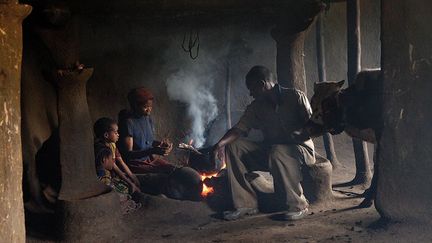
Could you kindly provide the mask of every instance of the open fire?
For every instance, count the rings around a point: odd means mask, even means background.
[[[201,173],[201,180],[203,183],[203,189],[201,193],[202,198],[203,197],[206,197],[211,194],[214,193],[214,188],[206,185],[205,183],[205,179],[209,179],[213,177],[215,177],[220,173],[218,172],[210,174]],[[221,170],[225,168],[226,168],[226,164],[224,160],[223,163]]]
[[[207,186],[204,182],[205,177],[206,178],[207,178],[206,176],[202,176],[203,180],[202,178],[203,183],[203,189],[201,193],[202,198],[203,197],[207,197],[210,194],[214,193],[214,188],[212,187]]]
[[[206,179],[210,179],[214,177],[218,177],[219,172],[225,168],[226,168],[226,166],[225,161],[221,161],[221,165],[216,172],[203,172],[199,170],[201,169],[196,168],[201,176],[201,180],[203,183],[203,188],[201,194],[202,197],[204,198],[214,193],[214,189],[213,187],[206,184]],[[192,145],[193,143],[193,139],[191,139],[189,143],[185,144],[186,143],[180,143],[178,147],[178,148],[189,151],[192,154],[198,155],[200,159],[199,164],[203,164],[208,161],[200,161],[203,160],[209,160],[209,155],[208,153],[204,154],[200,151],[199,151]]]

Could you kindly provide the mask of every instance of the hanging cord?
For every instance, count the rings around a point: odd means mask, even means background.
[[[198,28],[194,33],[194,29],[192,27],[189,32],[189,34],[186,32],[185,32],[182,43],[182,48],[185,52],[189,53],[189,56],[194,60],[198,57],[199,53],[200,45],[199,32]],[[187,41],[188,45],[186,47],[186,43]],[[195,48],[195,52],[194,50]]]

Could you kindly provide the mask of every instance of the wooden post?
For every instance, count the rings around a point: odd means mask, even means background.
[[[21,77],[22,49],[22,21],[31,11],[31,6],[18,4],[18,1],[0,1],[0,107],[0,172],[0,234],[2,242],[25,242],[25,231],[23,202],[22,183],[23,165],[22,158],[21,135],[20,81]]]
[[[357,74],[361,69],[361,43],[360,20],[360,0],[351,0],[347,2],[347,9],[346,13],[347,19],[347,34],[348,48],[347,52],[348,64],[348,83],[351,85],[355,80]],[[362,184],[366,185],[370,184],[372,176],[371,172],[366,143],[358,139],[353,139],[353,146],[355,155],[356,169],[356,174],[352,182],[356,184]]]
[[[320,1],[313,1],[309,1],[294,3],[281,8],[280,17],[276,27],[272,31],[272,36],[276,42],[277,46],[277,54],[276,61],[278,81],[283,87],[295,88],[304,92],[307,93],[306,86],[306,79],[304,63],[304,41],[307,33],[318,14],[323,10],[324,6]]]
[[[304,32],[300,32],[282,38],[278,38],[277,45],[277,57],[276,64],[278,80],[281,85],[285,87],[294,88],[302,91],[307,92],[306,85],[306,80],[304,64],[304,46],[305,34]]]
[[[326,78],[326,72],[325,51],[325,47],[323,35],[324,26],[323,15],[322,13],[317,17],[316,28],[316,36],[317,58],[319,82],[323,82],[327,81]],[[333,168],[337,168],[340,167],[340,163],[337,158],[332,137],[328,132],[323,135],[323,140],[327,158],[332,164]]]
[[[432,112],[431,106],[432,100],[430,93],[432,89],[432,35],[431,30],[432,10],[432,1],[418,0],[381,0],[381,26],[383,91],[384,89],[382,108],[384,112],[382,117],[384,124],[379,143],[380,147],[377,154],[379,178],[375,204],[382,216],[399,221],[409,221],[411,225],[417,225],[412,221],[416,221],[420,223],[415,235],[430,235],[432,210],[430,210],[432,203],[432,195],[430,187],[432,180],[431,173],[432,169],[431,156],[432,132],[431,128]]]
[[[231,112],[231,94],[230,96],[231,90],[231,72],[230,61],[227,61],[226,66],[226,85],[225,96],[226,94],[225,104],[226,112],[227,130],[231,128],[232,127]]]

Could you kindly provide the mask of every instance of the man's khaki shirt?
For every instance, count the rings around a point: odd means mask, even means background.
[[[246,133],[247,134],[252,128],[257,129],[262,131],[264,138],[264,143],[268,145],[279,144],[295,144],[303,146],[310,154],[309,156],[305,156],[305,164],[312,164],[315,162],[314,149],[314,145],[311,139],[304,141],[296,141],[294,137],[292,136],[294,131],[298,131],[303,127],[310,117],[312,112],[309,102],[305,94],[301,91],[294,89],[281,87],[280,85],[276,84],[271,91],[276,92],[277,104],[265,98],[260,99],[256,99],[249,105],[247,107],[243,115],[234,127]]]

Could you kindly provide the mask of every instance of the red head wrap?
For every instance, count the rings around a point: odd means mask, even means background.
[[[153,100],[154,98],[153,94],[147,89],[143,87],[139,87],[131,90],[128,95],[128,99],[131,106],[132,106],[145,103],[149,100]]]

